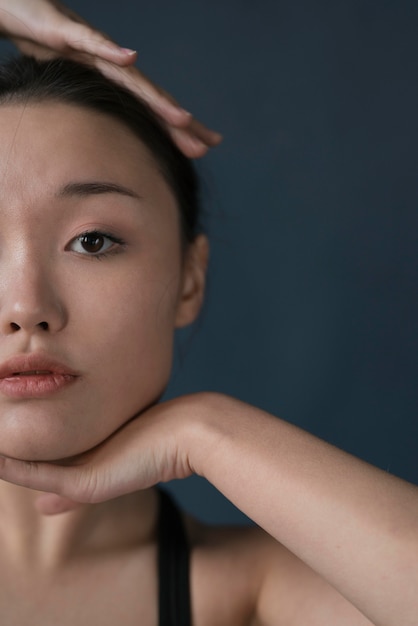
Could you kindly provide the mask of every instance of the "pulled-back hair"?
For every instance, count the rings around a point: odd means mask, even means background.
[[[182,154],[171,139],[168,133],[147,105],[125,88],[104,77],[101,73],[90,67],[65,59],[57,59],[42,61],[26,56],[20,56],[0,64],[0,104],[20,104],[49,102],[53,101],[70,104],[107,114],[120,122],[137,136],[151,152],[161,172],[172,191],[177,202],[180,214],[183,244],[193,241],[199,229],[199,192],[198,179],[191,161]]]

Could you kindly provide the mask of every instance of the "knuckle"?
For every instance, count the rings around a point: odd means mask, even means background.
[[[101,501],[100,493],[101,495],[100,483],[96,472],[83,467],[83,471],[79,472],[72,486],[72,492],[71,496],[81,502],[88,503],[93,503]]]

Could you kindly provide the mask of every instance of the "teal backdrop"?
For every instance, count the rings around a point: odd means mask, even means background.
[[[382,468],[411,481],[418,482],[417,425],[418,391],[417,201],[418,131],[418,3],[398,1],[218,0],[118,0],[72,0],[67,4],[121,43],[139,51],[139,66],[205,122],[224,133],[225,142],[198,165],[203,178],[206,221],[212,245],[208,295],[205,310],[197,326],[177,339],[174,374],[166,397],[201,390],[219,390],[261,407]],[[169,485],[187,509],[208,521],[245,523],[245,517],[202,479],[194,478]],[[1,54],[11,49],[2,41]]]

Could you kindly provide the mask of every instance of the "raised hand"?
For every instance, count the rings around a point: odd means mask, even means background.
[[[95,29],[76,14],[60,3],[53,0],[0,0],[0,32],[14,42],[21,52],[40,58],[48,58],[52,56],[63,56],[92,65],[109,78],[122,84],[144,100],[164,122],[170,134],[181,151],[187,156],[193,158],[201,157],[212,147],[221,142],[221,136],[194,119],[192,115],[180,107],[172,96],[156,85],[132,65],[136,59],[136,52],[118,46],[106,35]]]

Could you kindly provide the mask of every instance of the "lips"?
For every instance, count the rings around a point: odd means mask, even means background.
[[[28,371],[18,372],[12,374],[12,376],[22,376],[41,375],[46,375],[51,374],[53,373],[49,370],[32,370]]]
[[[56,392],[73,383],[80,377],[80,374],[66,365],[52,358],[45,354],[33,354],[17,355],[0,365],[0,392],[10,397],[17,398],[32,398],[41,397]]]

